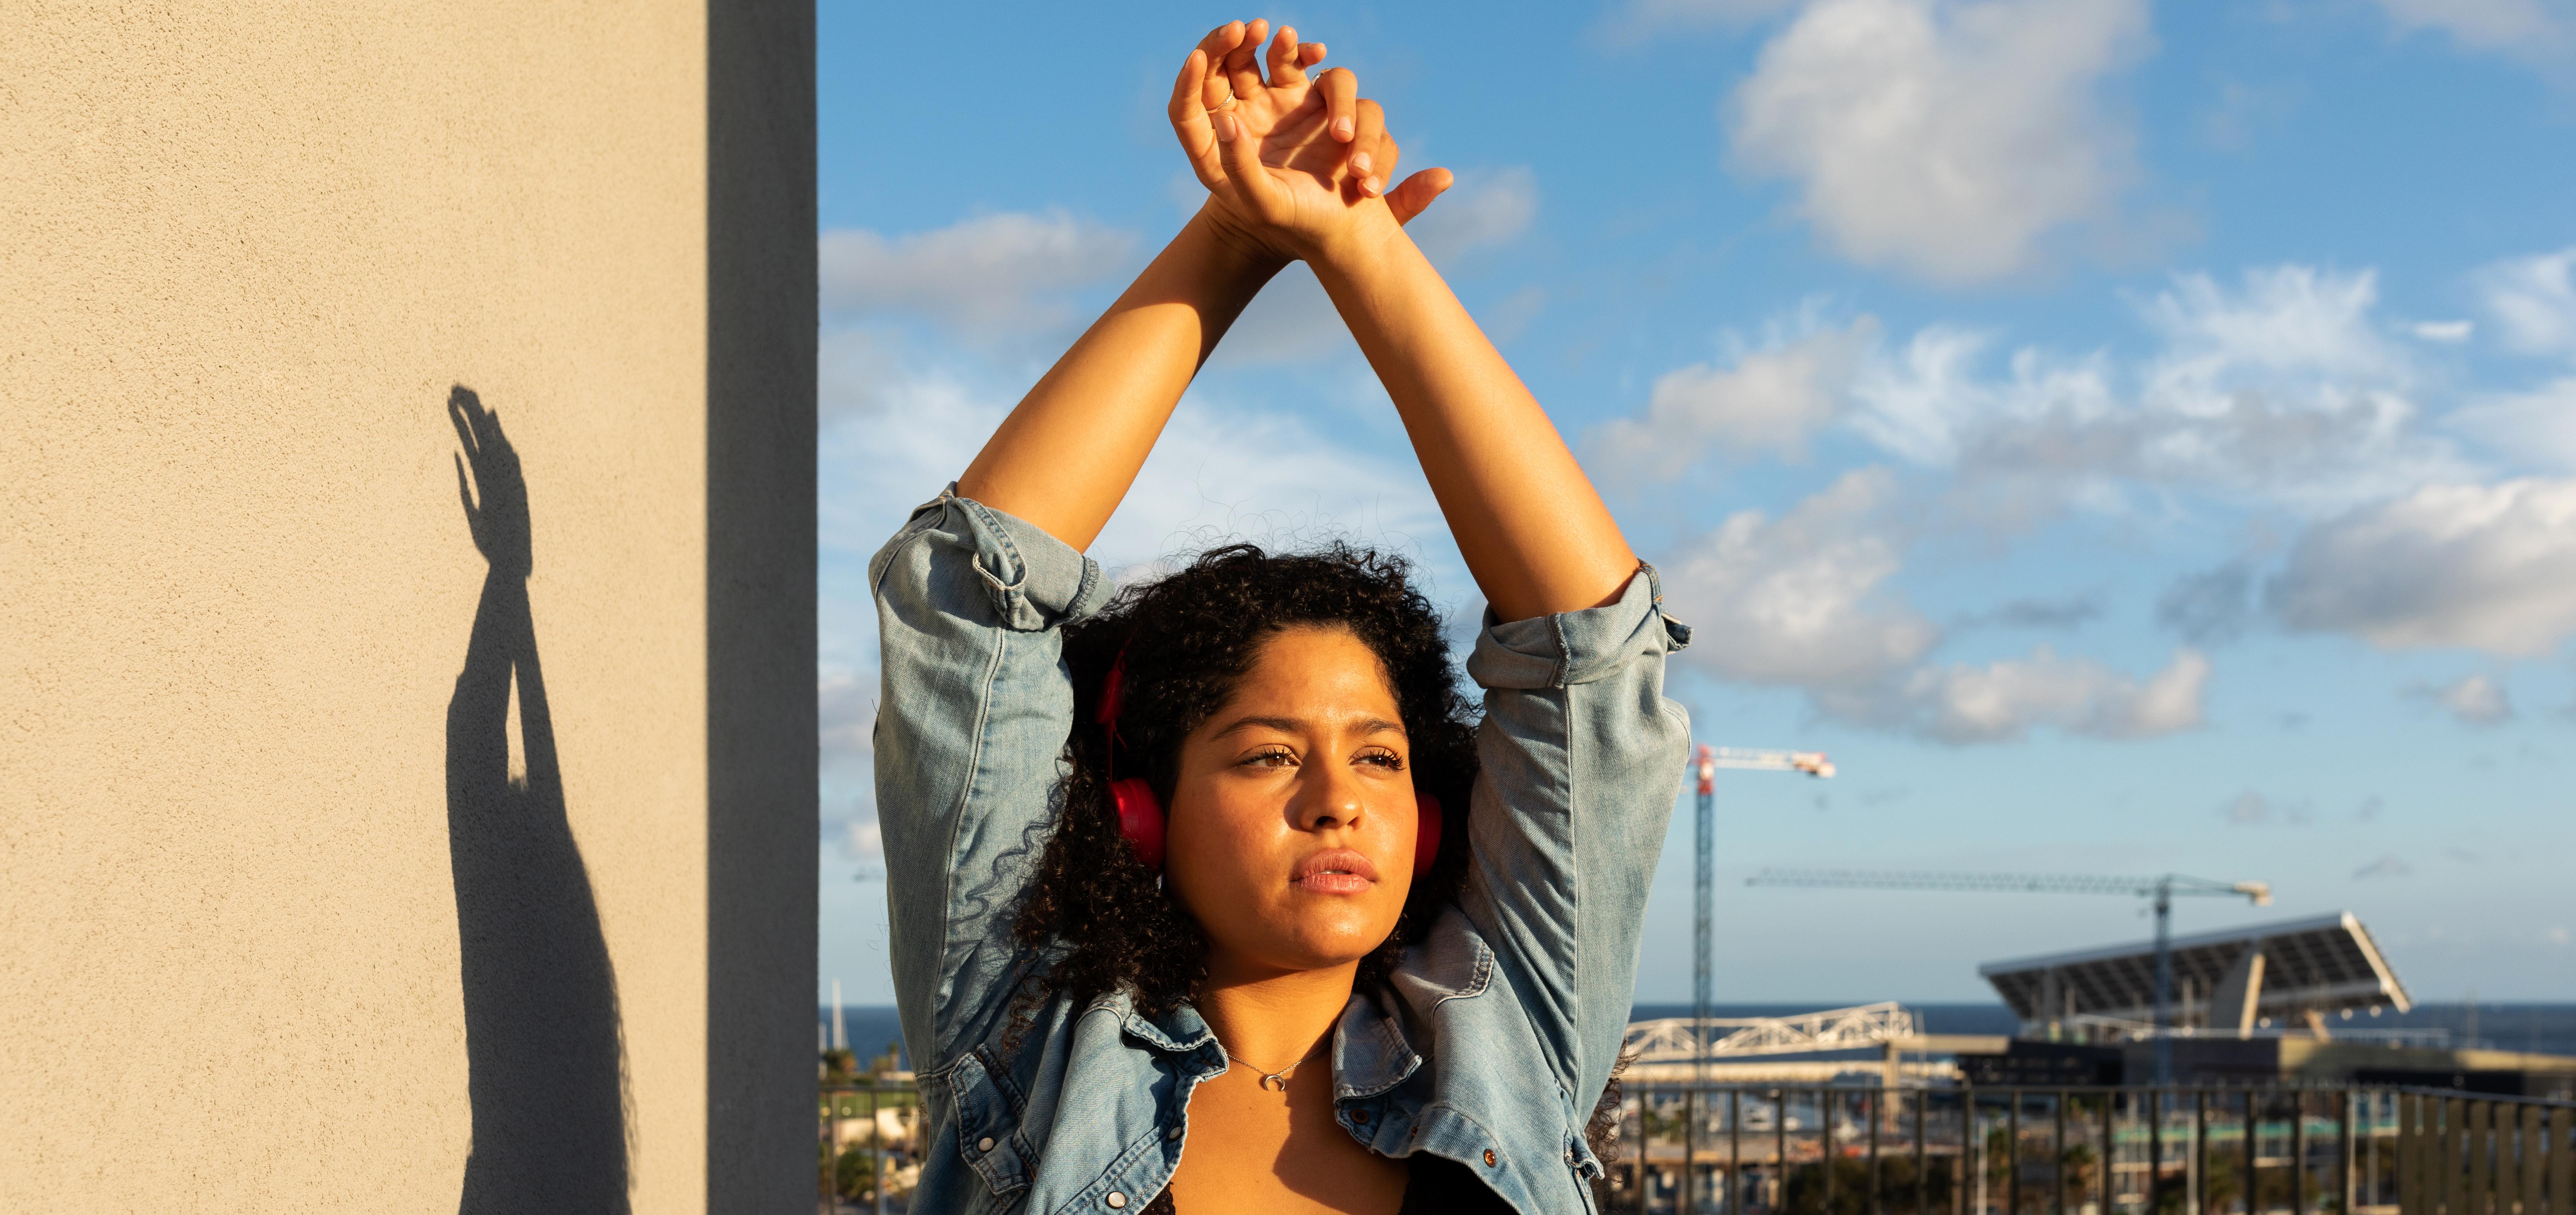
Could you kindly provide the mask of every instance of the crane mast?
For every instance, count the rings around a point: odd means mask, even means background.
[[[1717,769],[1799,772],[1817,778],[1832,778],[1836,769],[1824,752],[1814,752],[1720,747],[1704,744],[1698,747],[1692,761],[1696,779],[1694,918],[1693,1033],[1696,1044],[1693,1054],[1694,1094],[1708,1085],[1713,997],[1714,780]],[[1686,1174],[1684,1204],[1695,1204],[1696,1179]]]

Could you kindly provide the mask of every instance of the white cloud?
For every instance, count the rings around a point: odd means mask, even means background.
[[[1695,641],[1682,660],[1726,679],[1810,688],[1868,686],[1888,680],[1920,658],[1938,638],[1938,630],[1883,585],[1901,568],[1900,552],[1878,518],[1895,495],[1894,477],[1884,468],[1850,472],[1775,520],[1760,511],[1740,511],[1663,567],[1667,602],[1677,617],[1695,626]]]
[[[926,316],[961,332],[983,336],[1059,324],[1071,317],[1063,293],[1103,282],[1129,266],[1136,244],[1135,235],[1052,210],[1042,213],[1006,212],[974,217],[940,229],[892,238],[867,229],[835,229],[822,233],[818,247],[821,305],[826,312],[895,313]]]
[[[2547,653],[2576,630],[2576,479],[2525,478],[2492,485],[2440,484],[2357,510],[2312,528],[2298,539],[2282,571],[2268,584],[2267,603],[2292,628],[2355,633],[2383,648],[2457,647],[2531,657]]]
[[[882,862],[883,856],[882,834],[878,820],[870,818],[863,820],[853,819],[848,822],[842,841],[845,851],[854,859],[869,860]]]
[[[890,391],[907,378],[908,372],[888,335],[864,327],[828,331],[820,335],[818,353],[818,408],[821,425],[827,427],[848,416],[879,413],[888,405]]]
[[[2390,853],[2356,869],[2352,876],[2357,880],[2404,877],[2414,873],[2412,865],[2400,857]]]
[[[2025,657],[1987,663],[1928,666],[1914,671],[1889,695],[1877,690],[1826,693],[1819,702],[1828,711],[1861,722],[1897,726],[1944,743],[2014,742],[2042,725],[2068,733],[2111,739],[2148,739],[2196,728],[2203,723],[2203,696],[2211,665],[2197,650],[2180,649],[2164,669],[2141,681],[2087,659],[2062,656],[2043,643]]]
[[[1973,283],[2010,276],[2041,263],[2049,236],[2072,225],[2107,225],[2132,171],[2130,130],[2105,112],[2094,96],[2105,78],[2141,58],[2151,45],[2144,0],[1817,0],[1762,50],[1755,72],[1731,96],[1727,117],[1735,157],[1753,173],[1794,179],[1801,190],[1800,210],[1839,254],[1865,265],[1893,267],[1942,283]]]
[[[1643,415],[1611,421],[1593,432],[1587,445],[1594,462],[1608,479],[1671,480],[1714,450],[1737,459],[1765,453],[1802,460],[1811,435],[1837,420],[1843,409],[1848,382],[1863,352],[1876,339],[1877,323],[1865,315],[1843,330],[1823,329],[1763,349],[1738,352],[1730,365],[1695,364],[1666,373],[1655,382]]]
[[[818,675],[819,742],[824,765],[831,766],[854,761],[862,764],[873,758],[872,740],[878,683],[873,672],[831,671]]]
[[[2529,392],[2497,394],[2450,414],[2448,423],[2510,459],[2544,464],[2567,470],[2576,470],[2576,376],[2558,377]]]
[[[2473,674],[2447,685],[2415,684],[2406,689],[2406,695],[2434,703],[2450,713],[2463,724],[2482,727],[2498,725],[2512,719],[2515,714],[2506,690],[2486,674]]]
[[[2456,344],[2466,342],[2474,335],[2474,323],[2468,320],[2414,322],[2407,330],[2420,340],[2445,344]]]
[[[1453,270],[1453,263],[1476,251],[1509,245],[1525,235],[1537,216],[1539,201],[1534,173],[1528,166],[1509,166],[1487,170],[1472,169],[1455,173],[1452,188],[1405,227],[1428,258],[1446,270]]]
[[[2559,0],[2379,0],[2380,6],[2401,30],[2431,29],[2445,32],[2466,49],[2500,53],[2539,66],[2564,66],[2576,52],[2576,7]]]
[[[2204,273],[2177,274],[2172,287],[2142,304],[2142,317],[2165,341],[2165,348],[2146,370],[2144,394],[2149,402],[2192,416],[2222,415],[2247,394],[2287,392],[2327,409],[2339,408],[2363,386],[2403,386],[2411,371],[2405,351],[2382,335],[2370,318],[2378,297],[2375,271],[2344,274],[2293,264],[2247,269],[2240,290],[2230,291]]]
[[[1934,665],[1923,661],[1942,633],[1888,585],[1902,565],[1900,543],[1888,526],[1897,486],[1887,469],[1854,470],[1775,520],[1759,511],[1741,511],[1663,565],[1667,607],[1696,631],[1680,661],[1723,680],[1799,687],[1820,712],[1850,723],[1960,744],[2014,741],[2041,727],[2102,738],[2145,739],[2199,726],[2209,663],[2197,650],[2180,649],[2165,669],[2141,681],[2042,644],[2025,657],[1980,664]]]
[[[2309,513],[2325,513],[2440,478],[2472,475],[2446,442],[2420,434],[2411,394],[2418,377],[2407,353],[2373,321],[2375,276],[2284,266],[2250,270],[2237,290],[2192,273],[2139,304],[2140,319],[2159,337],[2158,352],[2125,368],[2101,352],[2070,357],[2027,346],[2014,351],[2000,376],[1983,371],[1992,335],[1938,325],[1921,331],[1899,352],[1871,357],[1854,380],[1856,431],[1913,463],[1956,466],[1963,491],[2013,503],[2015,519],[2075,500],[2112,510],[2125,506],[2124,488],[2199,488]]]
[[[2576,357],[2576,246],[2559,251],[2497,262],[2481,269],[2475,278],[2505,344],[2511,349],[2535,355]]]

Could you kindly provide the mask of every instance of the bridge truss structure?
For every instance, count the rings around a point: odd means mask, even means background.
[[[1917,1016],[1893,1001],[1777,1018],[1664,1018],[1630,1023],[1623,1042],[1623,1053],[1633,1053],[1638,1064],[1686,1063],[1742,1057],[1883,1048],[1892,1043],[1911,1043],[1921,1038]]]

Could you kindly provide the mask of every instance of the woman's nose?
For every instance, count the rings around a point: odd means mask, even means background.
[[[1299,830],[1318,831],[1335,826],[1347,828],[1357,826],[1365,813],[1361,784],[1348,768],[1340,765],[1315,765],[1306,770],[1313,775],[1299,791],[1297,803],[1292,809]]]

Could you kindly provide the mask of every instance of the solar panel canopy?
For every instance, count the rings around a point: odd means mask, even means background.
[[[2362,924],[2349,911],[2331,915],[2176,938],[2169,943],[2174,972],[2174,1024],[2233,1029],[2257,1017],[2286,1019],[2386,1006],[2404,1012],[2412,1001]],[[2027,1025],[2084,1016],[2152,1022],[2155,1002],[2155,951],[2152,941],[1986,964],[1979,971]]]

